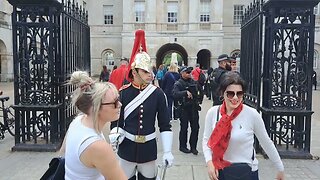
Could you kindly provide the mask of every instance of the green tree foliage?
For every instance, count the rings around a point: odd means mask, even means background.
[[[172,52],[170,52],[166,54],[162,62],[164,65],[168,67],[169,65],[170,67],[171,59]],[[178,65],[181,66],[183,61],[183,60],[180,54],[177,52],[177,57]]]

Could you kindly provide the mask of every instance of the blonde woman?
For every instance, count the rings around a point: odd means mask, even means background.
[[[165,93],[167,97],[168,103],[168,107],[169,115],[170,119],[174,119],[176,118],[172,116],[172,111],[173,97],[172,92],[174,83],[178,80],[180,79],[180,75],[178,72],[178,68],[176,64],[171,64],[167,73],[164,75],[162,83],[162,88]]]
[[[70,125],[67,133],[65,137],[64,143],[62,150],[65,154],[65,179],[75,179],[82,180],[86,179],[95,180],[105,179],[112,180],[125,180],[127,179],[117,160],[112,148],[105,140],[102,130],[107,122],[111,122],[117,120],[119,117],[120,109],[122,105],[119,100],[118,92],[116,88],[113,84],[106,82],[105,83],[95,82],[90,78],[87,72],[81,71],[77,71],[72,74],[69,83],[77,87],[72,96],[72,104],[82,113],[75,118]]]

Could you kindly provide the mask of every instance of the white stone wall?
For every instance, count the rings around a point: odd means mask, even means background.
[[[0,1],[0,52],[1,60],[0,58],[1,68],[1,72],[0,81],[9,81],[13,80],[13,57],[12,48],[13,50],[12,43],[12,33],[11,18],[12,8],[10,4],[6,1],[2,0],[4,1]]]

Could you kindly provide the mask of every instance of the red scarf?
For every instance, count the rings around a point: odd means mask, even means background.
[[[225,101],[224,101],[220,109],[222,116],[218,122],[217,123],[210,137],[207,146],[211,149],[213,153],[213,157],[212,160],[215,168],[218,169],[223,169],[223,168],[231,165],[232,164],[228,161],[223,160],[223,157],[226,150],[228,146],[231,134],[232,126],[231,121],[237,117],[242,110],[243,106],[242,102],[236,109],[234,109],[231,115],[227,115]]]

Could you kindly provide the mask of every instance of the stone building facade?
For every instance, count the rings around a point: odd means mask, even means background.
[[[245,9],[253,0],[230,0],[226,1],[220,0],[121,0],[78,0],[77,2],[88,10],[91,35],[91,67],[92,75],[97,75],[101,71],[102,65],[107,65],[109,69],[119,64],[119,60],[123,57],[130,57],[131,52],[134,40],[134,32],[138,29],[144,29],[146,33],[147,48],[154,64],[157,66],[161,64],[165,56],[174,52],[178,53],[182,60],[181,64],[195,66],[198,62],[202,68],[206,69],[217,66],[216,58],[223,53],[233,56],[239,56],[240,52],[240,18]],[[12,6],[5,0],[1,0],[0,6],[0,80],[4,81],[13,80],[13,75],[12,45],[11,18]],[[315,71],[320,74],[320,8],[315,7],[316,21],[315,51],[314,67]]]
[[[217,67],[216,59],[220,54],[225,53],[231,55],[236,55],[240,53],[240,19],[245,6],[249,4],[250,0],[231,0],[227,2],[222,0],[201,0],[197,1],[165,0],[129,0],[123,1],[101,0],[96,0],[95,3],[87,1],[87,8],[89,12],[89,22],[91,29],[91,39],[92,67],[100,67],[105,64],[110,68],[114,65],[118,64],[121,57],[130,57],[132,47],[134,40],[134,32],[138,29],[144,29],[146,33],[147,48],[155,66],[162,64],[163,57],[174,52],[178,53],[182,58],[182,64],[193,66],[199,63],[202,68],[206,69],[211,66]]]

